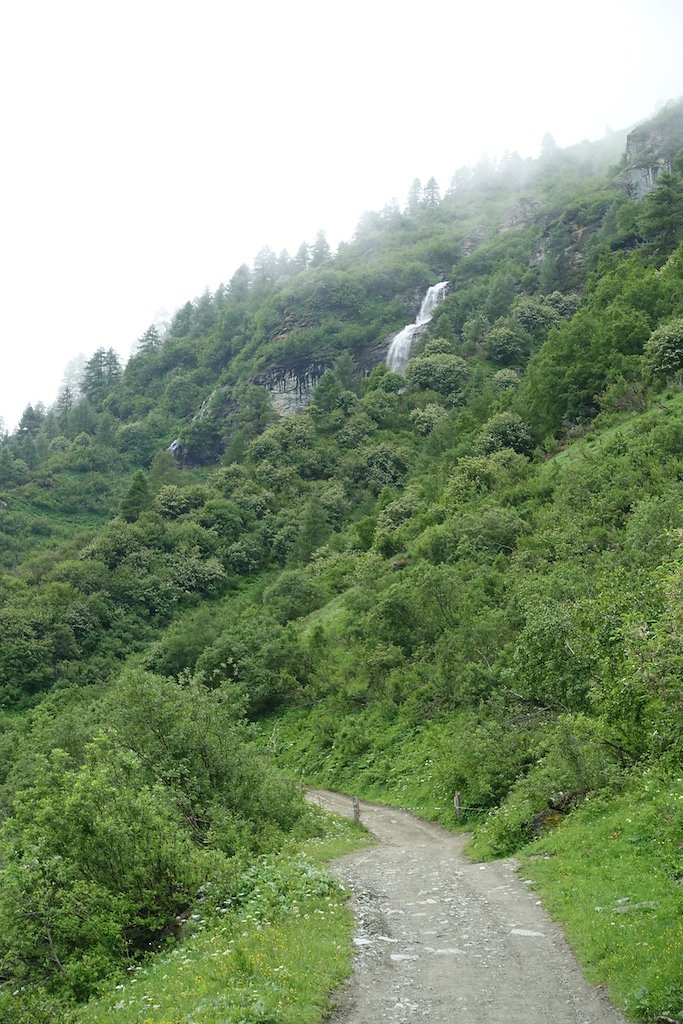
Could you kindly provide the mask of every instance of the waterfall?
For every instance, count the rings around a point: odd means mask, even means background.
[[[425,295],[417,317],[414,323],[406,326],[393,338],[386,357],[386,364],[391,371],[401,373],[405,371],[413,341],[419,333],[431,320],[437,305],[441,302],[444,297],[448,282],[441,282],[430,287]]]

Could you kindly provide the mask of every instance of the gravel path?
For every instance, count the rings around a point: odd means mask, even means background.
[[[625,1024],[625,1018],[609,1003],[602,991],[587,984],[558,926],[551,921],[527,885],[517,876],[513,860],[473,865],[462,854],[466,839],[398,810],[365,803],[361,805],[361,820],[380,842],[376,847],[340,859],[333,868],[351,893],[357,921],[355,971],[331,1018],[332,1024],[401,1024],[426,1020],[433,1024],[608,1024]],[[339,814],[351,816],[350,798],[323,791],[312,791],[310,797]]]

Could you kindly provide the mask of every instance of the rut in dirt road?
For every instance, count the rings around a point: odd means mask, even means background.
[[[512,860],[473,865],[462,856],[465,839],[396,809],[362,804],[361,820],[380,841],[379,846],[339,859],[333,869],[350,891],[357,919],[355,971],[330,1020],[335,1024],[399,1024],[424,1020],[436,1024],[625,1024],[625,1018],[608,1002],[603,992],[587,984],[558,927],[551,921],[527,886],[517,877]],[[315,790],[309,796],[336,813],[352,815],[350,798]]]

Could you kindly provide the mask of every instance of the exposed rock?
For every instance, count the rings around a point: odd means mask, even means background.
[[[653,900],[649,900],[633,903],[628,896],[617,900],[613,909],[612,913],[623,914],[630,913],[634,911],[649,910],[656,909],[659,905],[659,901]]]
[[[314,389],[327,369],[332,367],[334,362],[331,358],[312,361],[303,359],[272,367],[254,379],[252,383],[265,387],[268,392],[275,411],[282,416],[299,412],[309,404]],[[363,350],[354,357],[359,373],[364,376],[368,375],[375,366],[384,362],[388,350],[395,333],[385,338],[367,345]]]
[[[499,229],[501,233],[514,228],[531,224],[536,222],[544,204],[539,200],[527,197],[522,197],[502,222]]]
[[[536,814],[535,814],[531,821],[529,826],[531,834],[535,837],[542,835],[547,831],[559,825],[565,817],[563,813],[556,809],[548,808]]]
[[[664,158],[659,158],[649,163],[634,166],[627,169],[627,188],[630,198],[635,199],[642,198],[654,189],[658,178],[664,172],[670,173],[672,169],[671,161]]]
[[[574,798],[571,792],[565,791],[559,791],[552,794],[548,801],[548,805],[550,809],[566,813],[570,810],[574,802]]]
[[[626,185],[629,196],[634,199],[639,199],[648,194],[656,185],[658,179],[663,172],[672,172],[672,162],[674,157],[683,147],[683,102],[665,108],[652,120],[634,129],[627,137],[625,157],[626,167]]]
[[[486,232],[483,227],[477,229],[467,238],[463,241],[461,249],[461,256],[464,257],[470,255],[484,240],[486,236]]]
[[[176,461],[180,464],[182,464],[183,458],[183,447],[179,438],[177,438],[169,445],[167,450],[171,453]]]
[[[540,267],[544,260],[549,241],[549,234],[546,232],[539,237],[529,260],[529,268],[534,269]]]
[[[252,381],[258,385],[263,386],[268,392],[275,411],[282,415],[287,415],[301,411],[310,402],[314,388],[325,372],[333,364],[329,359],[312,362],[302,361],[274,367]]]

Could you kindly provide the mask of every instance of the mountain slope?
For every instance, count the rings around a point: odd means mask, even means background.
[[[0,948],[7,986],[29,984],[63,999],[84,999],[127,957],[138,956],[216,871],[230,890],[243,859],[279,848],[311,827],[298,797],[252,749],[254,735],[291,773],[408,805],[446,822],[456,789],[478,828],[482,855],[511,853],[552,822],[571,828],[587,798],[625,793],[648,773],[675,778],[681,764],[680,605],[683,454],[683,179],[679,157],[669,152],[653,191],[639,201],[628,197],[629,157],[619,164],[605,146],[585,147],[460,176],[442,201],[428,189],[403,212],[392,207],[363,219],[355,238],[332,257],[322,244],[292,260],[263,253],[224,287],[179,309],[165,338],[150,327],[125,370],[103,349],[87,363],[78,395],[63,393],[53,410],[27,409],[18,430],[0,445],[0,527],[6,540],[0,591],[0,692],[4,707],[0,785],[3,811],[1,893],[9,915]],[[388,371],[383,359],[392,335],[414,318],[429,284],[448,280],[447,295],[414,345],[405,377]],[[28,930],[21,907],[41,908],[51,885],[57,886],[71,925]],[[643,1015],[669,1009],[681,993],[668,967],[664,982],[637,1009]],[[159,838],[142,881],[136,880],[130,848],[151,832]],[[294,379],[299,414],[279,418],[270,397]],[[112,821],[108,808],[125,822],[118,869],[104,856]],[[27,942],[54,931],[61,948],[32,959]],[[663,883],[673,891],[682,869],[677,855],[660,859]],[[666,142],[683,137],[683,107],[666,112]],[[73,845],[61,823],[94,841]],[[681,813],[671,797],[672,836]]]

